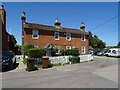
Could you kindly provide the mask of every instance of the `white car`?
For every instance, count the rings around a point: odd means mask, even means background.
[[[108,56],[120,57],[120,48],[111,48],[111,50],[110,48],[106,54]]]

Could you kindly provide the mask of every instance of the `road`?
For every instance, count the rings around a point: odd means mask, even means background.
[[[81,63],[79,64],[74,64],[62,66],[58,66],[47,69],[40,69],[36,71],[29,72],[25,71],[25,69],[9,71],[7,72],[3,72],[2,75],[2,87],[5,88],[118,88],[118,60],[117,58],[105,57],[96,57],[95,55],[94,60],[95,61]]]

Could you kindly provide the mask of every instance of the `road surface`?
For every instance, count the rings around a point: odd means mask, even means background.
[[[81,63],[79,64],[74,64],[62,66],[58,66],[47,69],[40,69],[36,71],[28,72],[24,70],[26,69],[21,69],[5,72],[2,73],[2,87],[5,88],[118,88],[118,60],[117,58],[105,57],[96,57],[95,55],[94,60],[95,61]]]

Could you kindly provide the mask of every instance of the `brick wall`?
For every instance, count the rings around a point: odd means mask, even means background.
[[[0,9],[1,18],[2,24],[2,51],[6,51],[9,50],[8,43],[8,33],[6,31],[6,11],[4,9]]]
[[[84,54],[88,54],[88,36],[86,36],[86,41],[82,41],[81,39],[81,35],[77,34],[71,34],[71,41],[67,41],[66,38],[66,37],[65,33],[61,32],[60,35],[60,40],[55,40],[54,37],[54,32],[53,31],[49,31],[39,30],[39,38],[37,39],[33,39],[32,36],[32,30],[28,29],[26,29],[22,32],[24,32],[24,35],[22,36],[24,36],[22,40],[23,44],[31,43],[32,44],[36,46],[43,47],[49,43],[51,43],[56,46],[60,46],[64,48],[66,48],[66,46],[77,47],[79,47],[79,51],[81,55],[82,51],[81,53],[81,47],[84,46],[86,47],[86,53]]]

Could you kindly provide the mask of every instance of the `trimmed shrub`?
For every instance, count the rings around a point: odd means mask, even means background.
[[[22,44],[22,49],[23,55],[28,55],[28,50],[35,47],[33,46],[35,45],[29,44],[24,44],[23,46]]]
[[[78,56],[79,54],[79,50],[77,49],[66,49],[65,51],[65,55],[69,55]]]
[[[75,63],[80,63],[80,57],[69,57],[69,61]]]
[[[46,55],[46,50],[42,48],[31,48],[33,49],[29,49],[28,52],[28,57],[31,58],[41,58],[41,57]]]
[[[79,54],[79,50],[77,49],[72,49],[72,55],[74,56],[78,56]]]
[[[72,50],[68,49],[65,50],[65,55],[72,55]]]

